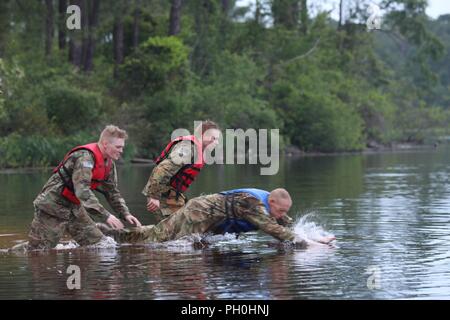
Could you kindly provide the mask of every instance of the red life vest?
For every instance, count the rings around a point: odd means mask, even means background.
[[[80,150],[88,150],[93,154],[94,158],[94,166],[92,170],[92,175],[90,189],[95,190],[103,182],[107,179],[110,173],[112,165],[112,161],[108,159],[106,166],[102,152],[99,148],[97,143],[91,143],[84,145],[75,147],[67,153],[63,160],[53,171],[54,173],[58,173],[63,181],[65,185],[62,194],[66,199],[75,204],[80,204],[79,200],[74,193],[74,189],[72,179],[72,175],[65,166],[66,162],[73,152]],[[66,177],[63,175],[62,170],[66,175]],[[69,180],[66,180],[68,176]]]
[[[170,181],[170,185],[176,190],[177,194],[185,192],[204,166],[204,162],[202,148],[202,144],[198,141],[194,135],[188,136],[181,136],[171,141],[162,152],[160,156],[155,160],[155,163],[158,164],[168,157],[172,149],[175,145],[181,141],[191,141],[196,147],[197,155],[197,159],[194,164],[186,164],[172,177]]]

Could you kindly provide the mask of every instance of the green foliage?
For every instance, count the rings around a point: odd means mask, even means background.
[[[63,158],[66,153],[76,146],[93,142],[98,141],[98,134],[90,134],[85,132],[65,137],[47,137],[39,135],[31,136],[24,136],[14,133],[6,137],[0,138],[0,167],[17,168],[17,167],[56,166]],[[124,160],[129,160],[135,155],[135,149],[134,145],[127,143],[123,155]]]
[[[60,128],[63,134],[72,134],[89,128],[96,127],[102,110],[101,95],[97,93],[84,90],[65,84],[54,83],[46,89],[45,98],[45,105],[48,118],[51,123],[58,128]]]
[[[166,145],[172,131],[178,128],[184,128],[193,133],[194,121],[208,118],[217,121],[224,128],[279,128],[281,124],[275,112],[262,97],[261,90],[257,83],[263,80],[264,75],[252,61],[249,57],[230,53],[225,51],[218,58],[213,65],[215,72],[211,74],[203,81],[191,74],[184,89],[175,91],[170,84],[166,90],[152,94],[146,93],[131,105],[129,105],[124,113],[131,115],[127,120],[134,140],[141,141],[141,151],[144,156],[159,154],[161,148]]]
[[[24,76],[23,69],[19,67],[16,63],[9,63],[0,58],[0,105],[1,109],[0,114],[0,120],[3,114],[5,117],[5,112],[4,108],[5,102],[14,92],[16,90],[17,84]]]
[[[221,0],[188,1],[183,5],[181,13],[181,32],[175,37],[167,37],[171,2],[143,0],[131,2],[120,0],[109,6],[100,6],[99,23],[95,33],[94,71],[86,74],[68,62],[68,46],[60,50],[54,42],[51,56],[44,56],[45,26],[42,20],[46,13],[44,2],[38,1],[25,7],[14,1],[0,3],[0,166],[31,166],[56,164],[71,147],[96,139],[104,124],[113,123],[127,129],[130,134],[124,158],[156,156],[167,142],[173,130],[183,128],[193,131],[193,120],[210,119],[218,121],[222,128],[281,128],[282,140],[308,151],[331,151],[360,150],[373,141],[386,144],[401,141],[423,142],[431,136],[449,131],[449,91],[450,27],[448,14],[434,21],[425,16],[426,0],[382,1],[387,7],[382,32],[368,32],[363,22],[367,19],[366,0],[349,4],[352,13],[348,20],[339,27],[326,11],[313,16],[305,9],[311,6],[312,1],[260,0],[254,12],[236,6],[236,1],[229,1],[230,9],[224,13]],[[124,26],[124,64],[117,66],[114,61],[112,31],[119,16]],[[138,47],[132,47],[135,20],[134,12],[138,3],[140,9]]]
[[[331,151],[360,150],[363,146],[363,121],[357,112],[351,105],[343,103],[328,87],[319,87],[320,83],[314,82],[314,78],[303,75],[294,84],[290,81],[281,80],[275,83],[273,90],[276,99],[274,102],[278,108],[280,115],[284,120],[285,125],[284,130],[287,136],[291,137],[291,143],[300,147],[306,151]]]
[[[437,107],[428,107],[425,102],[418,99],[416,100],[408,99],[401,104],[402,108],[397,109],[397,114],[395,122],[396,132],[396,140],[411,142],[418,142],[422,143],[426,140],[430,140],[434,136],[435,138],[442,129],[449,130],[450,111]]]
[[[131,94],[138,93],[144,90],[150,92],[155,92],[164,88],[170,82],[177,82],[183,79],[187,61],[188,54],[188,50],[181,41],[181,40],[175,37],[153,37],[140,45],[137,51],[126,58],[125,62],[120,69],[120,78],[124,86]]]
[[[152,158],[158,154],[161,150],[170,140],[170,136],[173,131],[178,128],[185,128],[192,132],[192,128],[195,115],[191,112],[192,108],[192,104],[185,100],[185,96],[170,91],[162,91],[153,95],[145,96],[140,99],[130,106],[125,108],[124,114],[132,114],[128,127],[133,141],[138,141],[139,147],[137,151],[139,155]]]
[[[6,137],[0,139],[0,166],[5,167],[14,167],[42,166],[57,165],[66,153],[76,145],[84,144],[88,142],[93,141],[97,138],[85,133],[66,137],[44,137],[39,135],[33,136],[24,136],[14,133]]]
[[[43,110],[41,102],[42,95],[41,91],[41,87],[34,85],[33,87],[27,77],[24,67],[20,65],[15,61],[9,61],[3,60],[0,66],[0,76],[2,79],[2,98],[3,102],[0,114],[0,132],[4,135],[14,132],[47,132],[48,127],[48,123]]]
[[[279,128],[280,124],[278,120],[275,112],[262,97],[262,89],[260,85],[264,79],[264,74],[252,60],[246,55],[239,55],[224,51],[219,55],[212,65],[214,72],[209,75],[204,81],[199,82],[194,86],[189,87],[188,94],[191,97],[193,105],[200,118],[204,118],[209,116],[210,110],[215,110],[214,114],[214,118],[218,119],[223,128]]]

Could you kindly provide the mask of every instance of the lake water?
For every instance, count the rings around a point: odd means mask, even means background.
[[[334,247],[322,247],[307,249],[293,249],[274,245],[278,242],[267,235],[252,233],[238,239],[226,237],[203,249],[194,249],[191,245],[177,242],[166,245],[127,245],[105,249],[88,249],[54,250],[44,253],[0,254],[0,299],[398,299],[450,299],[450,147],[443,145],[435,149],[361,155],[346,155],[282,159],[278,175],[261,177],[258,165],[212,166],[206,168],[189,192],[190,197],[205,193],[211,193],[237,187],[255,187],[269,190],[280,186],[288,189],[295,200],[290,215],[297,218],[309,214],[308,221],[336,235],[337,240]],[[33,214],[32,201],[50,175],[50,170],[0,172],[0,248],[6,248],[25,239]],[[143,164],[119,167],[119,180],[120,188],[132,212],[146,225],[154,222],[151,214],[145,211],[145,198],[140,193],[152,168]],[[80,266],[81,290],[68,290],[66,282],[69,276],[66,271],[70,265]]]

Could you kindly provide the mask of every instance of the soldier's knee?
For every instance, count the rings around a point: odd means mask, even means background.
[[[62,231],[57,228],[52,228],[48,226],[43,222],[36,219],[32,222],[28,236],[29,240],[29,246],[30,250],[41,249],[49,249],[55,247],[58,243],[62,235]]]

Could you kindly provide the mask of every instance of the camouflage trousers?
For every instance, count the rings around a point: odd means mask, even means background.
[[[47,249],[54,248],[58,243],[66,231],[80,246],[94,244],[100,241],[104,236],[102,232],[97,227],[95,223],[89,216],[86,210],[82,207],[76,207],[71,210],[71,214],[67,217],[60,217],[50,214],[35,206],[34,218],[31,224],[29,235],[29,249]],[[67,211],[67,208],[62,209]]]
[[[157,224],[133,228],[118,230],[111,230],[105,234],[115,238],[117,242],[135,243],[144,242],[161,242],[178,239],[184,236],[197,233],[202,234],[207,232],[226,217],[225,212],[225,196],[218,194],[212,194],[191,199],[185,206]]]
[[[162,221],[163,219],[167,218],[180,209],[185,206],[186,202],[186,198],[182,193],[178,198],[177,200],[175,193],[176,192],[171,191],[168,196],[162,196],[160,200],[160,208],[154,212],[155,217],[158,222]]]

